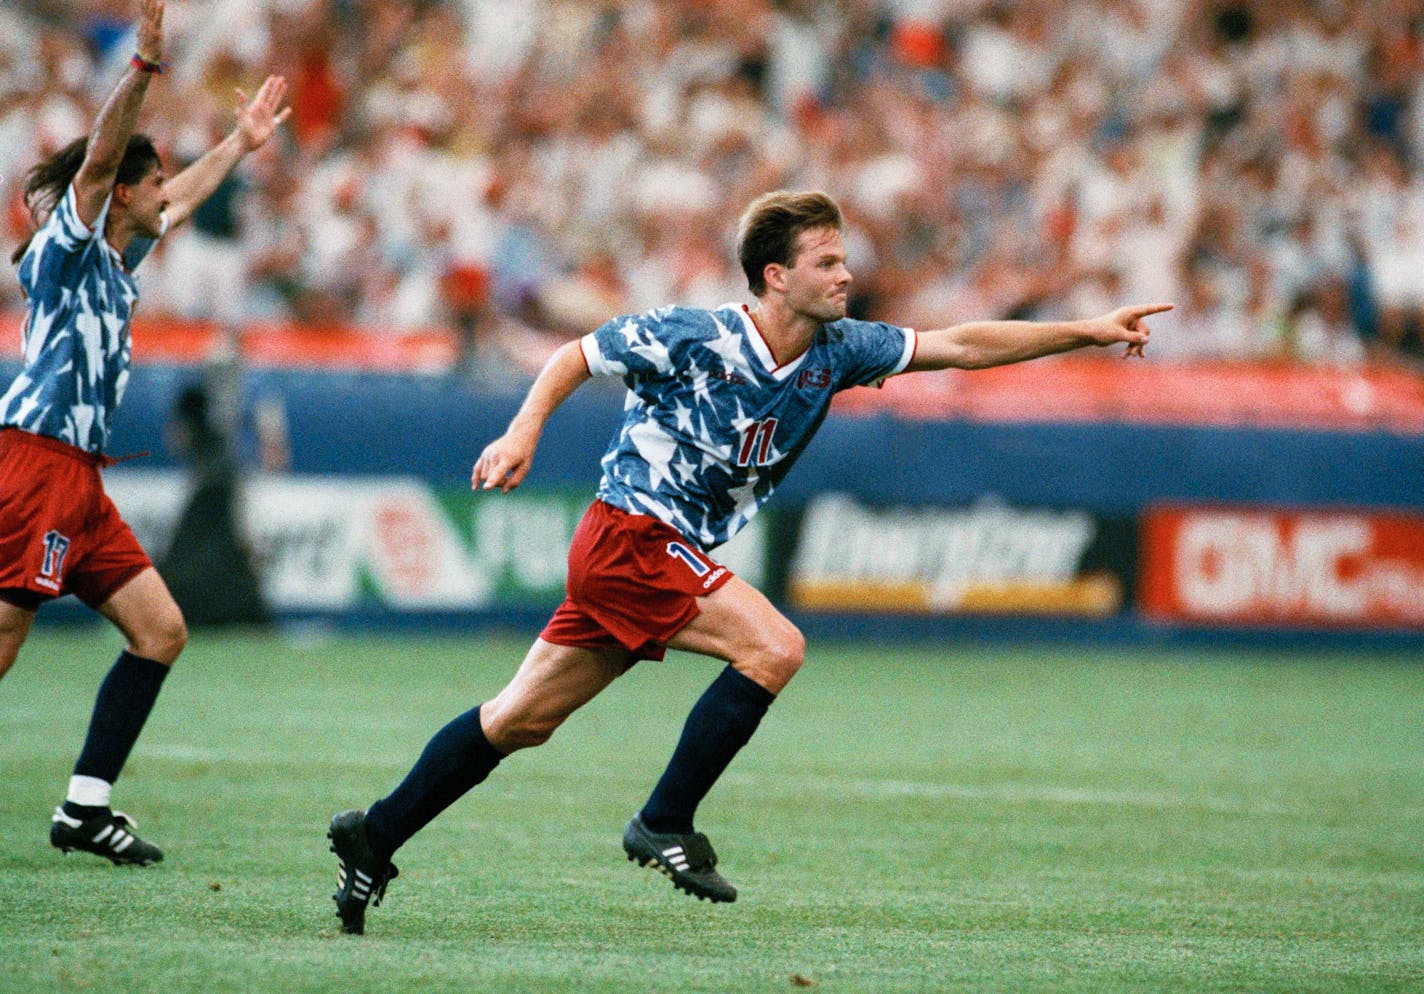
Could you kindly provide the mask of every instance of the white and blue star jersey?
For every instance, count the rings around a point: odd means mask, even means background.
[[[23,369],[0,400],[0,424],[57,439],[93,453],[103,453],[108,440],[111,419],[122,398],[128,380],[131,351],[130,322],[138,294],[131,273],[155,244],[155,240],[135,236],[122,258],[102,237],[112,197],[106,200],[92,230],[79,219],[72,185],[31,241],[19,265],[19,277],[28,308],[22,331]]]
[[[657,517],[706,550],[728,541],[755,515],[811,440],[827,414],[834,392],[858,385],[876,384],[906,369],[913,356],[917,337],[912,330],[875,322],[844,319],[824,325],[804,354],[779,367],[744,305],[729,304],[715,310],[669,307],[610,321],[580,340],[584,358],[593,375],[621,375],[629,390],[623,425],[603,459],[598,498],[627,512]]]

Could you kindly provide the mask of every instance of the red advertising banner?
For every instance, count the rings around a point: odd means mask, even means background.
[[[1121,357],[1077,354],[983,370],[952,370],[891,378],[881,390],[851,390],[837,396],[837,409],[846,413],[888,412],[902,418],[952,418],[1012,422],[1092,422],[1218,426],[1256,425],[1324,430],[1382,430],[1411,435],[1424,434],[1424,379],[1412,370],[1379,365],[1347,370],[1283,363],[1225,361],[1173,363],[1124,361]]]
[[[907,419],[962,419],[1010,422],[1096,422],[1214,426],[1254,425],[1298,429],[1393,432],[1413,436],[1424,435],[1424,378],[1411,369],[1376,364],[1350,370],[1285,363],[1224,361],[1179,363],[1136,362],[1098,354],[1077,354],[983,370],[951,370],[890,379],[882,390],[850,390],[837,396],[836,411],[850,415],[885,413]],[[278,323],[247,326],[235,344],[247,362],[257,366],[437,373],[451,368],[459,355],[457,336],[450,328],[435,327],[394,335],[353,327],[323,327]],[[194,363],[231,346],[216,325],[153,316],[143,309],[134,326],[134,360],[138,363]],[[530,377],[539,371],[558,340],[532,334],[522,341],[512,358]],[[0,359],[18,358],[23,312],[0,310]]]
[[[1375,511],[1300,511],[1251,508],[1165,508],[1150,509],[1143,522],[1141,605],[1146,616],[1163,621],[1272,627],[1307,626],[1386,628],[1424,628],[1424,514]]]

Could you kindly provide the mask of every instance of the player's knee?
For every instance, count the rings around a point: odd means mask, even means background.
[[[184,620],[180,612],[175,611],[156,620],[142,631],[135,640],[134,650],[137,655],[168,665],[172,664],[182,652],[188,642],[188,631]]]
[[[796,673],[804,662],[807,641],[801,631],[793,626],[788,625],[786,630],[773,641],[772,654],[777,670],[784,673],[788,679]]]
[[[17,632],[13,633],[0,631],[0,673],[9,668],[17,657],[23,642],[23,635]]]
[[[789,622],[774,631],[768,632],[758,649],[750,677],[774,693],[778,693],[794,676],[804,662],[806,645],[804,635]]]
[[[11,645],[4,643],[0,643],[0,678],[3,678],[18,657],[19,644]]]
[[[497,749],[507,754],[514,751],[535,747],[547,742],[561,723],[560,719],[538,710],[523,706],[523,702],[503,700],[501,695],[481,707],[482,726],[487,740]]]
[[[185,621],[180,613],[168,634],[169,662],[175,661],[188,644],[189,633]]]
[[[0,612],[0,678],[4,675],[16,660],[29,629],[29,624],[27,619],[9,617],[10,612]]]
[[[529,715],[517,715],[495,723],[493,728],[486,730],[486,736],[494,747],[507,754],[514,751],[540,746],[550,739],[559,726],[560,722],[544,717]]]
[[[527,720],[511,726],[506,735],[506,744],[511,751],[536,747],[548,742],[558,727],[558,723],[546,720]]]

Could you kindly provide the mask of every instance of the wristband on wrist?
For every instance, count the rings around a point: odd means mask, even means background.
[[[130,65],[134,68],[146,73],[155,74],[162,74],[164,70],[163,64],[159,62],[151,62],[145,59],[140,54],[136,53],[131,57]]]

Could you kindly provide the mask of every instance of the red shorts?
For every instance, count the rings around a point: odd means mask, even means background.
[[[92,609],[99,607],[132,578],[153,564],[102,488],[99,471],[104,459],[58,440],[15,429],[0,430],[0,599],[31,611],[45,601],[71,592]]]
[[[541,639],[555,644],[587,648],[623,648],[632,652],[635,659],[663,659],[667,642],[699,613],[697,598],[711,593],[732,579],[731,571],[713,561],[676,530],[652,517],[632,514],[596,500],[584,515],[573,537],[568,556],[567,596],[541,633]]]

